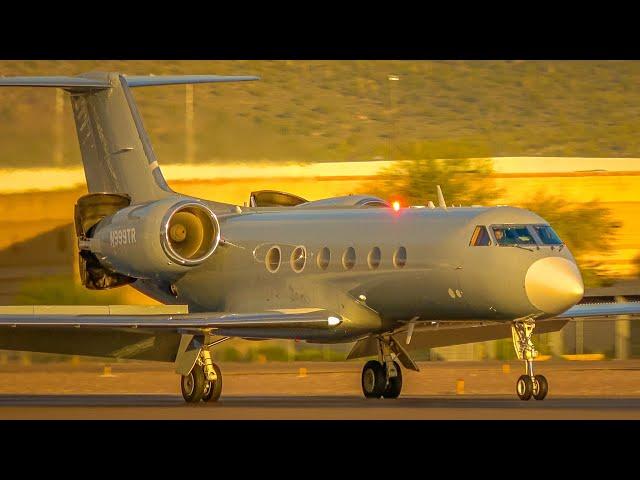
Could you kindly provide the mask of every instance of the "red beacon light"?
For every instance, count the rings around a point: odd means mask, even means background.
[[[400,203],[399,201],[395,201],[392,203],[392,207],[395,212],[398,212],[400,209]]]

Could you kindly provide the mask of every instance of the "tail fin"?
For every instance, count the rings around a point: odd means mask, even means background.
[[[83,164],[89,193],[116,193],[130,195],[133,204],[164,198],[174,193],[167,184],[162,174],[129,87],[257,80],[257,77],[193,75],[189,76],[126,76],[121,74],[96,72],[76,77],[0,77],[0,86],[56,87],[65,89],[70,95]]]

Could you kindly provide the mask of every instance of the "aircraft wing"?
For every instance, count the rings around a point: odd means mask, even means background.
[[[300,309],[278,310],[250,313],[155,313],[151,307],[150,313],[128,312],[126,308],[102,307],[25,307],[0,307],[0,326],[22,329],[31,327],[97,329],[139,329],[183,332],[188,331],[209,331],[216,334],[223,332],[237,332],[239,336],[269,338],[269,332],[282,330],[317,329],[331,329],[343,322],[341,317],[323,309]]]
[[[511,324],[507,322],[450,321],[434,323],[428,322],[416,325],[410,338],[406,326],[395,331],[392,336],[395,343],[408,351],[419,349],[440,347],[493,340],[511,337]],[[375,337],[370,336],[357,341],[347,358],[348,359],[377,355],[377,346]],[[564,327],[570,319],[553,319],[536,321],[536,328],[535,333],[545,333],[557,331]]]
[[[437,322],[432,325],[428,322],[416,325],[411,336],[407,333],[408,327],[404,326],[392,334],[393,340],[407,350],[412,350],[424,348],[431,348],[493,340],[511,337],[511,327],[510,323],[452,321],[450,322]],[[630,302],[626,303],[601,303],[579,304],[554,318],[536,321],[535,334],[553,332],[561,329],[572,319],[577,319],[594,317],[629,316],[640,316],[640,302]],[[357,341],[347,359],[371,356],[377,354],[377,345],[374,337],[370,336]]]
[[[640,302],[629,302],[625,303],[588,303],[576,305],[560,315],[558,315],[558,318],[577,318],[600,317],[618,316],[621,315],[640,316]]]

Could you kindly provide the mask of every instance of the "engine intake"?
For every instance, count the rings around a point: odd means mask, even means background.
[[[112,272],[134,278],[153,278],[160,274],[179,275],[190,269],[203,263],[215,252],[220,240],[220,227],[216,215],[207,205],[189,198],[183,199],[173,197],[144,204],[130,206],[123,208],[99,221],[88,237],[80,242],[80,249],[94,255],[99,265]]]
[[[214,213],[206,207],[197,203],[178,203],[168,211],[162,222],[161,237],[162,246],[167,256],[174,261],[182,265],[198,265],[207,259],[217,248],[220,238],[220,230],[218,221]]]

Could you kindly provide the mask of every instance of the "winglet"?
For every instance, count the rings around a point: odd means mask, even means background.
[[[441,185],[437,185],[437,191],[438,205],[440,208],[447,209],[447,206],[445,202],[441,187],[439,186]]]

